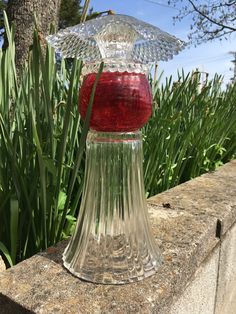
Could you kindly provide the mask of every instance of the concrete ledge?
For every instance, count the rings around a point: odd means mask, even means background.
[[[225,287],[223,294],[227,295],[227,287],[223,285],[219,286],[219,277],[220,261],[224,258],[220,256],[221,248],[221,239],[227,238],[228,233],[236,220],[236,161],[232,161],[215,172],[204,175],[149,199],[150,216],[154,234],[164,258],[164,262],[157,274],[140,282],[128,285],[116,286],[96,285],[79,280],[67,272],[61,265],[61,255],[67,242],[64,242],[13,267],[0,273],[0,313],[8,313],[5,309],[18,305],[22,308],[33,313],[156,313],[161,314],[190,313],[188,306],[190,295],[194,296],[195,286],[199,288],[198,280],[206,290],[205,294],[210,293],[209,297],[204,298],[207,302],[211,296],[211,311],[204,312],[204,300],[196,300],[196,305],[192,304],[191,314],[200,313],[215,313],[217,294]],[[234,252],[228,257],[228,261],[234,259]],[[227,279],[230,287],[235,281]],[[179,313],[176,309],[181,306],[183,310]],[[212,281],[211,289],[206,288]],[[218,303],[217,308],[222,308],[222,304]],[[15,312],[10,313],[28,313],[26,312]],[[227,268],[228,275],[231,268]],[[201,308],[197,305],[201,303]]]

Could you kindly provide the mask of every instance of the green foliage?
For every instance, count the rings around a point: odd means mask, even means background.
[[[54,52],[51,48],[47,48],[45,59],[42,54],[37,34],[34,35],[34,41],[29,62],[26,68],[17,82],[14,58],[14,41],[6,19],[5,26],[10,46],[4,51],[0,51],[0,191],[0,250],[11,265],[51,245],[68,236],[73,228],[75,223],[74,219],[82,190],[83,172],[79,166],[84,163],[84,149],[86,136],[88,129],[92,103],[97,81],[95,83],[89,106],[90,110],[87,115],[82,129],[79,113],[77,109],[78,89],[82,64],[79,60],[74,61],[71,71],[67,71],[63,59],[59,71],[57,67]],[[103,68],[101,67],[98,77]]]
[[[59,28],[64,28],[69,26],[74,25],[79,23],[82,12],[81,0],[62,0],[59,14]]]
[[[236,84],[228,87],[226,91],[222,91],[221,86],[222,78],[216,75],[214,79],[206,84],[201,90],[199,90],[200,78],[199,76],[181,73],[178,82],[174,84],[171,76],[159,89],[158,83],[153,86],[154,104],[153,115],[149,122],[144,129],[144,160],[145,186],[149,196],[170,188],[195,177],[205,172],[214,170],[220,165],[235,157],[236,151],[236,108],[235,104],[236,94]]]
[[[83,8],[81,5],[81,0],[62,0],[59,15],[59,28],[64,28],[75,25],[80,23],[81,18],[83,10]],[[94,13],[92,8],[91,7],[89,11],[86,19],[90,19],[95,17],[99,14],[95,12]]]
[[[76,60],[68,71],[63,60],[59,68],[56,62],[53,49],[47,48],[45,59],[41,51],[36,32],[29,62],[17,81],[14,57],[14,42],[6,20],[6,34],[9,39],[9,47],[4,51],[0,50],[0,250],[10,266],[22,260],[70,235],[74,228],[82,190],[84,162],[84,147],[96,84],[93,90],[86,119],[82,127],[77,107],[78,89],[80,84],[81,62]],[[154,103],[153,116],[143,130],[144,138],[144,177],[148,195],[153,195],[215,168],[234,157],[236,153],[236,86],[231,86],[225,91],[221,90],[220,78],[217,76],[199,92],[199,77],[180,73],[179,82],[173,85],[171,77],[161,88],[157,82],[153,84],[153,93]]]

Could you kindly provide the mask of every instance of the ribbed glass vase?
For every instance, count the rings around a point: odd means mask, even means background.
[[[76,229],[63,256],[64,266],[75,275],[83,279],[97,283],[112,284],[121,284],[138,281],[155,273],[161,262],[161,256],[155,244],[148,221],[148,216],[143,180],[142,161],[143,157],[142,148],[142,137],[140,131],[123,133],[117,132],[104,132],[90,131],[87,140],[87,149],[85,179],[81,206]]]

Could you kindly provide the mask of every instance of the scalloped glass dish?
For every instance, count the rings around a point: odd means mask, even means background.
[[[134,62],[147,64],[162,60],[166,61],[170,59],[184,48],[185,44],[184,42],[152,25],[139,20],[133,17],[125,15],[118,14],[116,15],[109,15],[100,17],[60,31],[55,35],[50,35],[48,38],[49,43],[66,58],[80,58],[87,62],[99,61],[109,59],[121,59]]]

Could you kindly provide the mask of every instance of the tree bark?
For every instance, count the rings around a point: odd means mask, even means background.
[[[49,33],[51,23],[57,28],[58,23],[59,11],[61,0],[9,0],[7,10],[8,17],[10,24],[14,24],[15,34],[16,58],[16,64],[18,71],[28,59],[29,53],[29,48],[32,44],[33,40],[34,20],[34,15],[36,15],[38,29],[43,36],[47,36]]]

